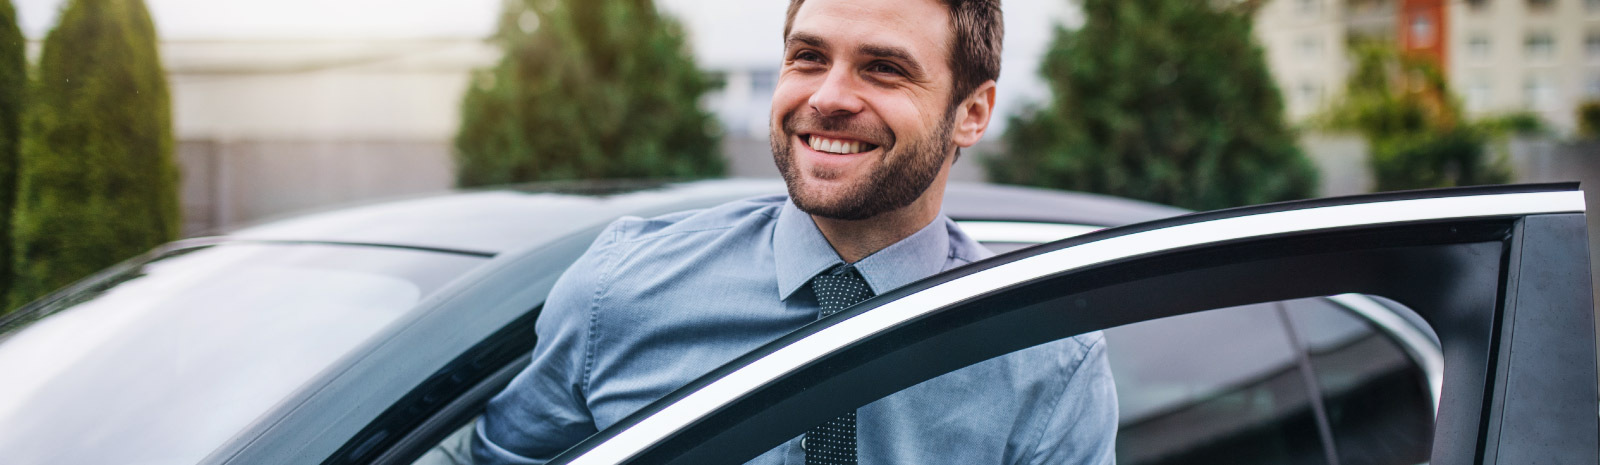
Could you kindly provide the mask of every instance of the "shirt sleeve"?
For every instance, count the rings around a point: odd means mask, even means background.
[[[528,367],[518,374],[503,391],[491,399],[476,426],[471,448],[475,464],[543,464],[597,431],[586,401],[592,321],[595,298],[612,264],[621,221],[606,228],[592,246],[557,280],[535,325],[537,341]]]
[[[1073,368],[1067,375],[1067,382],[1061,397],[1045,428],[1032,463],[1041,464],[1108,465],[1115,464],[1115,440],[1118,427],[1118,409],[1116,392],[1106,353],[1106,342],[1102,333],[1096,332],[1076,338],[1086,345],[1085,350],[1074,352],[1080,358],[1067,364]]]

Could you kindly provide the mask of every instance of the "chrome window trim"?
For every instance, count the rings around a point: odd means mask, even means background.
[[[1390,309],[1367,296],[1359,294],[1344,294],[1327,297],[1333,302],[1361,316],[1398,341],[1423,370],[1430,388],[1432,413],[1437,415],[1441,400],[1443,379],[1443,358],[1442,351],[1435,342]],[[1104,228],[1085,225],[1005,221],[965,221],[957,220],[958,224],[967,235],[980,242],[993,242],[1039,244],[1068,238],[1096,231]]]
[[[1196,222],[1114,236],[1021,259],[951,280],[838,322],[759,359],[699,389],[572,460],[572,464],[610,464],[623,462],[725,405],[788,373],[853,343],[955,303],[1038,278],[1124,258],[1201,245],[1283,234],[1412,222],[1501,216],[1585,212],[1585,206],[1581,191],[1476,195],[1384,201],[1279,211]]]
[[[1427,336],[1414,326],[1388,308],[1367,296],[1360,294],[1341,294],[1327,298],[1361,315],[1391,336],[1399,340],[1406,350],[1421,367],[1426,376],[1430,391],[1434,416],[1437,416],[1442,394],[1443,376],[1443,351]]]
[[[1103,227],[1086,225],[1028,222],[958,220],[956,222],[964,233],[978,242],[992,242],[1041,244],[1077,236],[1104,229]]]

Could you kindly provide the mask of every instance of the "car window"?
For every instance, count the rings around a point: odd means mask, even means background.
[[[1262,463],[1324,463],[1326,454],[1296,351],[1275,303],[1221,309],[1148,321],[1106,330],[1110,360],[1117,387],[1120,415],[1116,451],[1119,464]]]
[[[1420,365],[1396,340],[1345,308],[1325,299],[1305,299],[1293,303],[1287,312],[1295,333],[1304,346],[1325,408],[1341,464],[1410,465],[1428,461],[1433,434],[1433,407],[1426,374]]]
[[[0,448],[9,463],[195,463],[313,377],[414,308],[416,303],[455,277],[482,262],[483,258],[386,248],[302,244],[228,244],[205,248],[141,264],[72,292],[34,311],[40,318],[0,335],[0,420]]]
[[[1278,302],[1221,309],[1142,322],[1104,331],[1105,348],[1115,385],[1118,417],[1113,431],[1090,432],[1041,425],[1075,415],[1049,412],[1079,402],[1080,392],[1053,393],[1088,368],[1060,365],[1061,358],[1074,356],[1095,336],[1074,338],[1027,349],[944,374],[857,409],[859,448],[889,462],[913,461],[930,446],[910,438],[873,429],[968,440],[932,455],[947,459],[982,446],[976,438],[994,437],[993,430],[1011,431],[998,436],[1022,446],[995,448],[1009,454],[996,463],[1029,463],[1114,434],[1118,464],[1325,464],[1329,455],[1322,439],[1305,370]],[[776,461],[803,461],[807,444],[799,436],[765,454]],[[973,451],[972,463],[984,461],[989,451]]]

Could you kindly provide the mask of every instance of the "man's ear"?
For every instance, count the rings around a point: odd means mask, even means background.
[[[957,146],[962,148],[971,147],[979,141],[986,131],[992,118],[996,92],[996,83],[993,79],[982,84],[957,107],[954,115],[955,120],[952,132],[952,142]]]

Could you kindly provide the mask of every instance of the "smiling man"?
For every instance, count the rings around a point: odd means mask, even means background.
[[[991,120],[1003,30],[998,0],[791,0],[784,33],[785,53],[773,102],[771,140],[774,157],[790,195],[749,199],[712,208],[649,219],[626,218],[611,224],[557,283],[537,324],[538,341],[529,367],[493,400],[477,425],[472,452],[477,463],[541,463],[722,364],[810,322],[875,295],[990,255],[939,210],[950,169],[961,148],[978,143]],[[976,464],[981,463],[1110,464],[1116,427],[1116,401],[1102,336],[1097,331],[985,361],[896,393],[827,422],[753,460],[761,464]]]

